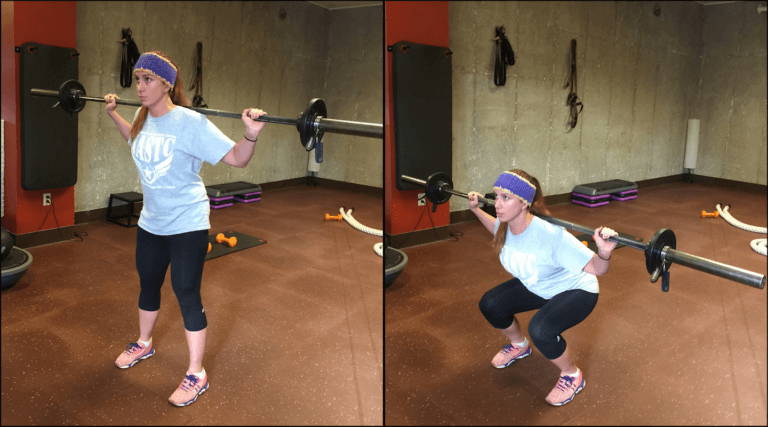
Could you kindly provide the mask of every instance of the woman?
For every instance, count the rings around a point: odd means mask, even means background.
[[[200,292],[203,267],[207,252],[210,208],[206,190],[199,173],[203,161],[214,165],[220,161],[235,167],[245,167],[252,157],[256,139],[266,123],[253,120],[266,113],[250,107],[241,113],[245,129],[243,138],[236,143],[224,134],[202,114],[183,107],[190,104],[184,93],[178,66],[166,55],[157,51],[141,54],[134,67],[137,94],[142,104],[131,124],[118,114],[115,94],[105,94],[106,111],[130,146],[133,159],[138,169],[143,191],[143,206],[138,223],[136,246],[136,265],[140,281],[138,305],[140,334],[137,342],[130,342],[114,363],[120,368],[126,369],[156,354],[152,334],[160,307],[160,291],[169,263],[171,267],[172,287],[180,305],[189,353],[189,364],[184,379],[168,400],[175,406],[185,406],[194,402],[209,386],[208,376],[202,364],[206,340],[207,322]]]
[[[496,218],[479,208],[477,191],[469,193],[470,209],[488,231],[495,235],[494,241],[503,267],[515,278],[501,284],[485,293],[480,302],[480,310],[491,325],[500,330],[511,341],[492,358],[492,366],[501,369],[531,354],[529,342],[522,334],[514,314],[539,308],[531,320],[528,331],[537,349],[560,369],[559,379],[545,400],[552,405],[561,406],[571,401],[585,386],[584,373],[574,364],[561,333],[584,320],[596,306],[599,290],[596,276],[607,273],[611,254],[617,243],[606,240],[618,233],[606,227],[596,229],[593,236],[599,252],[594,253],[563,228],[549,223],[535,216],[532,212],[548,214],[538,180],[521,169],[501,173],[494,186]]]

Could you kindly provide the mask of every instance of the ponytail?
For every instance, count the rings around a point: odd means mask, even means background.
[[[506,236],[508,231],[508,222],[500,222],[499,228],[497,230],[494,236],[493,243],[494,248],[499,255],[503,247],[506,240]]]

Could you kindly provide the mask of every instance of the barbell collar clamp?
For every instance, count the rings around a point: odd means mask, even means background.
[[[657,267],[655,271],[651,274],[650,278],[650,282],[652,283],[656,283],[661,273],[661,268],[659,267]]]

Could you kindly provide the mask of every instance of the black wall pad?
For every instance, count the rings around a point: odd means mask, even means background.
[[[51,108],[57,99],[30,95],[30,88],[58,90],[63,81],[78,78],[78,53],[75,49],[31,43],[25,43],[19,48],[20,60],[21,165],[22,187],[27,190],[49,189],[73,186],[77,180],[77,114],[68,113],[60,108]]]
[[[446,47],[426,45],[404,41],[399,41],[392,46],[392,67],[395,134],[395,152],[396,184],[398,189],[407,190],[423,188],[399,179],[400,174],[421,178],[426,177],[438,170],[452,175],[452,101],[451,51]]]
[[[213,233],[209,235],[208,239],[212,246],[212,250],[206,255],[206,261],[225,255],[242,250],[268,243],[265,240],[237,232],[227,231],[221,232],[228,238],[233,236],[237,237],[237,245],[231,248],[222,243],[216,243],[216,235],[220,232]]]

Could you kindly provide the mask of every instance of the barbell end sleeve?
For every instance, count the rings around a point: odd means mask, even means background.
[[[426,185],[426,181],[416,178],[406,175],[402,175],[401,174],[400,179],[404,181],[413,183],[421,185]]]
[[[41,96],[54,97],[58,98],[58,92],[56,91],[41,89],[34,88],[30,88],[30,91],[29,89],[31,95]]]
[[[317,123],[317,127],[321,130],[327,132],[342,133],[354,135],[381,138],[383,135],[383,125],[378,123],[372,123],[352,121],[319,117]]]
[[[687,253],[679,250],[670,248],[666,250],[665,259],[672,263],[680,264],[690,268],[721,277],[756,288],[761,289],[765,288],[766,279],[765,275],[723,263]]]

